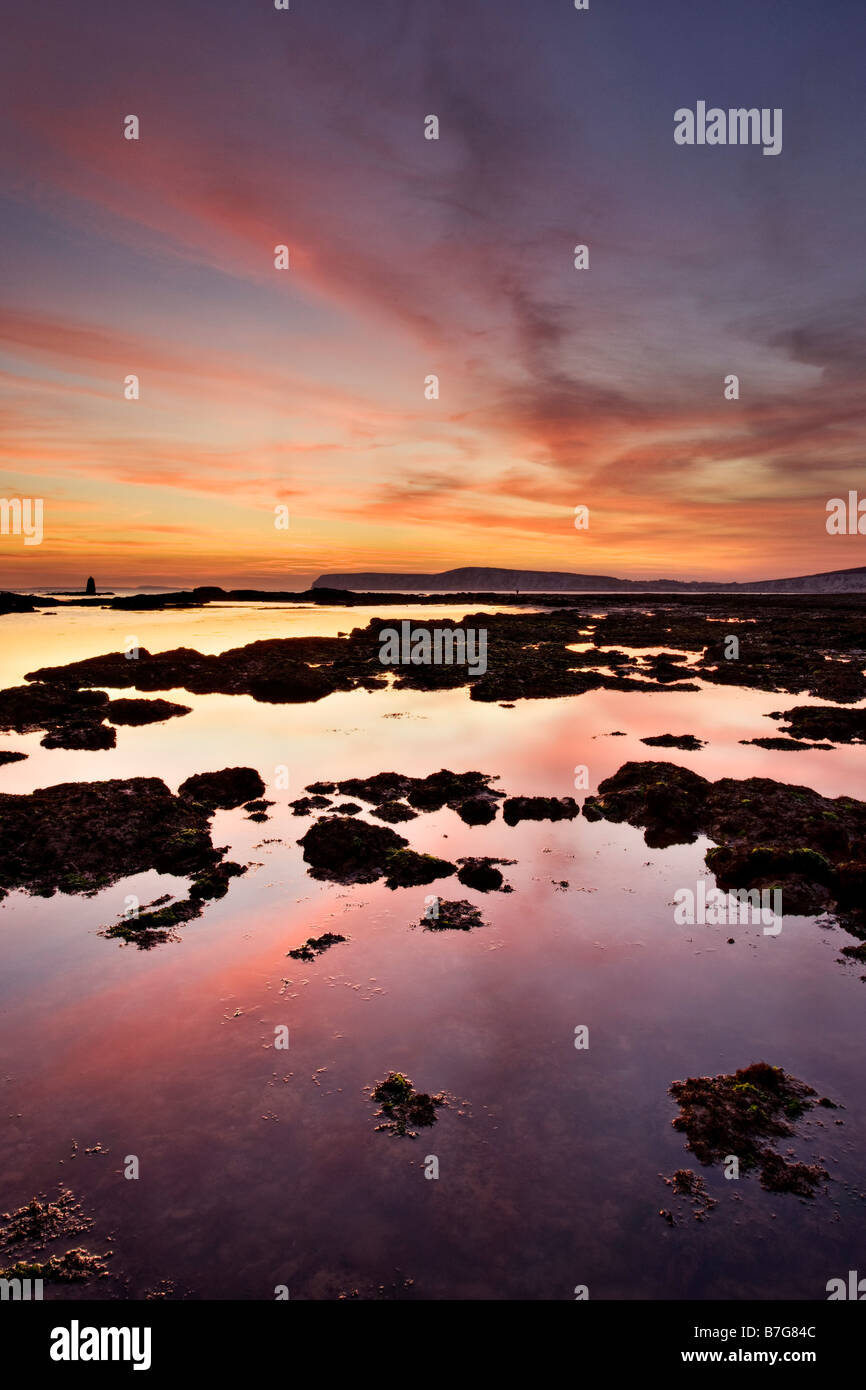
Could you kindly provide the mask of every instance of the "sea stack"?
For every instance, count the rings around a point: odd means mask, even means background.
[[[89,596],[96,594],[95,582],[93,577],[89,577],[86,583],[85,594]]]

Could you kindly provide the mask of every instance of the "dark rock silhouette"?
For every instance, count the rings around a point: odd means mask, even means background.
[[[96,593],[95,581],[93,577],[89,577],[86,583],[85,594],[88,596],[94,596]]]

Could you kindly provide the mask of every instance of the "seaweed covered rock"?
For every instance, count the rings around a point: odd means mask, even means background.
[[[22,733],[45,730],[42,745],[49,748],[96,750],[113,748],[116,744],[116,729],[106,727],[106,719],[112,724],[139,724],[153,722],[189,712],[189,708],[167,701],[127,700],[111,701],[102,690],[79,690],[61,681],[57,686],[37,684],[0,690],[0,729]]]
[[[495,891],[508,891],[501,872],[497,865],[515,862],[491,857],[463,857],[458,861],[460,865],[457,876],[461,883],[482,892]]]
[[[157,945],[178,940],[175,928],[203,915],[206,902],[225,897],[230,879],[246,873],[245,867],[231,861],[224,861],[198,873],[192,880],[187,897],[173,901],[167,895],[148,905],[146,909],[123,917],[117,922],[103,929],[99,935],[134,945],[141,950],[147,950]]]
[[[36,1257],[50,1243],[61,1241],[65,1243],[93,1227],[93,1219],[85,1214],[80,1203],[70,1190],[59,1185],[58,1196],[48,1199],[42,1193],[14,1212],[4,1212],[0,1218],[0,1280],[40,1280],[44,1283],[79,1283],[94,1277],[104,1277],[107,1273],[106,1259],[111,1255],[110,1250],[100,1255],[78,1246],[41,1258]]]
[[[367,778],[353,778],[345,779],[337,784],[339,791],[344,795],[353,796],[370,803],[379,803],[403,799],[412,786],[414,779],[394,772],[382,772]]]
[[[50,1198],[40,1193],[15,1211],[0,1213],[0,1250],[26,1246],[33,1250],[42,1249],[49,1241],[76,1236],[90,1229],[94,1223],[83,1211],[81,1203],[68,1188],[59,1185],[57,1197]]]
[[[433,931],[455,930],[468,931],[485,925],[479,910],[467,900],[448,900],[436,898],[426,909],[420,923],[426,930]]]
[[[245,872],[244,866],[221,859],[221,852],[213,846],[209,824],[213,811],[199,802],[173,795],[159,778],[134,778],[104,782],[63,784],[38,790],[26,796],[0,795],[0,898],[15,888],[46,897],[58,891],[74,894],[92,894],[124,877],[150,869],[192,879],[187,897],[173,902],[167,896],[150,905],[150,909],[127,915],[100,934],[145,948],[174,938],[174,928],[201,915],[206,902],[226,895],[230,879]]]
[[[495,817],[497,813],[497,803],[488,797],[474,796],[458,804],[455,808],[461,819],[468,825],[489,824]]]
[[[705,746],[705,742],[690,734],[677,736],[670,734],[642,738],[641,742],[648,746],[674,748],[684,751],[697,751]]]
[[[685,655],[667,652],[662,652],[648,656],[644,660],[643,670],[652,676],[655,681],[667,685],[688,681],[692,673],[690,669],[685,664]]]
[[[107,750],[116,747],[116,731],[100,722],[91,720],[84,720],[80,722],[67,721],[54,727],[41,740],[41,745],[49,749],[82,750],[90,751]]]
[[[178,794],[210,809],[232,809],[261,796],[265,790],[265,785],[257,771],[250,768],[234,767],[211,773],[195,774],[184,781],[178,789]]]
[[[66,724],[99,723],[104,719],[110,703],[108,695],[99,690],[79,690],[62,683],[57,686],[31,685],[14,687],[0,691],[0,730],[24,733],[56,729]]]
[[[583,815],[591,821],[606,819],[617,823],[625,822],[645,828],[646,844],[656,847],[693,842],[702,828],[706,813],[706,800],[710,784],[706,779],[688,769],[666,762],[627,762],[614,774],[600,783],[598,794],[585,798]]]
[[[781,886],[785,911],[790,914],[812,914],[826,910],[835,901],[839,874],[824,854],[808,848],[771,845],[738,844],[721,845],[706,850],[705,861],[714,874],[719,888],[726,890],[742,888],[748,890]]]
[[[571,651],[560,641],[539,642],[536,627],[536,641],[496,648],[505,659],[490,664],[486,673],[472,682],[471,699],[484,702],[511,702],[526,699],[578,696],[610,683],[598,670],[578,669],[584,664],[579,654]],[[506,639],[517,634],[502,626],[497,629]],[[575,622],[572,640],[577,641],[579,624]],[[607,665],[605,658],[595,657],[597,665]]]
[[[418,813],[400,801],[390,800],[373,807],[370,813],[378,819],[384,820],[388,823],[399,823],[409,821],[417,818]]]
[[[173,794],[159,778],[132,778],[89,783],[67,783],[39,789],[28,795],[0,794],[0,893],[18,887],[47,897],[58,890],[71,893],[91,892],[130,875],[150,869],[190,877],[214,865],[220,858],[211,841],[208,808]]]
[[[866,697],[866,678],[863,673],[863,604],[861,595],[665,595],[654,611],[646,611],[647,595],[608,594],[606,616],[597,616],[598,596],[548,596],[546,613],[467,612],[459,624],[437,618],[434,629],[485,630],[490,658],[485,674],[471,674],[468,663],[401,665],[392,677],[398,687],[425,690],[468,687],[471,700],[500,702],[574,696],[599,688],[636,691],[700,689],[693,678],[766,690],[781,690],[852,704]],[[380,661],[382,618],[374,616],[366,626],[335,637],[263,639],[213,656],[184,648],[154,653],[140,647],[137,661],[127,661],[122,651],[32,672],[26,678],[47,685],[136,688],[143,691],[186,689],[195,693],[247,694],[261,700],[290,703],[320,699],[335,690],[383,689],[389,678]],[[113,599],[113,608],[153,609],[205,602],[213,591]],[[357,603],[358,595],[314,589],[313,601]],[[0,613],[8,602],[21,611],[33,610],[34,599],[0,595]],[[733,632],[741,643],[738,661],[727,660],[725,637]],[[698,665],[685,666],[684,652],[704,653]],[[238,590],[229,595],[241,599],[258,597],[254,591]],[[645,649],[641,657],[622,648]],[[433,636],[433,624],[418,624]]]
[[[503,793],[490,786],[495,777],[475,771],[456,773],[443,769],[422,778],[391,772],[378,773],[366,778],[355,777],[343,780],[336,784],[341,793],[376,805],[373,813],[380,819],[395,821],[411,819],[420,812],[437,811],[447,806],[458,810],[470,824],[473,808],[477,813],[475,819],[479,824],[495,817],[497,800],[503,797]],[[331,787],[335,784],[321,783],[314,785],[319,789]],[[461,808],[465,806],[471,807],[465,816]]]
[[[380,1108],[376,1115],[382,1117],[382,1122],[376,1126],[377,1132],[387,1132],[397,1136],[417,1137],[417,1129],[432,1126],[437,1120],[436,1110],[447,1104],[445,1094],[432,1095],[416,1091],[411,1080],[401,1073],[390,1072],[387,1077],[376,1085],[373,1091],[373,1100],[379,1103]]]
[[[289,950],[286,956],[307,962],[311,961],[334,945],[344,942],[348,939],[342,935],[328,932],[317,938],[311,937],[300,947]]]
[[[835,706],[816,706],[798,706],[788,710],[770,714],[770,718],[788,722],[787,733],[794,739],[812,739],[829,740],[835,743],[846,742],[866,742],[866,709],[842,709]]]
[[[245,873],[246,869],[241,865],[232,861],[222,861],[199,873],[193,878],[189,891],[189,898],[195,902],[219,899],[227,895],[229,880]]]
[[[845,930],[866,939],[866,859],[862,849],[866,835],[866,804],[849,797],[827,798],[807,787],[786,784],[765,778],[707,780],[674,764],[629,762],[600,784],[598,796],[587,798],[582,811],[589,820],[606,819],[644,827],[647,845],[656,846],[693,842],[700,833],[717,842],[704,856],[721,889],[781,889],[783,911],[790,914],[811,915],[831,909]]]
[[[61,1253],[53,1254],[43,1261],[22,1260],[6,1268],[0,1268],[0,1279],[39,1280],[46,1284],[83,1282],[95,1277],[103,1277],[109,1272],[105,1261],[111,1252],[99,1255],[80,1246]]]
[[[762,1186],[775,1191],[792,1191],[809,1197],[829,1175],[822,1167],[788,1160],[773,1149],[773,1141],[793,1135],[795,1123],[816,1105],[817,1093],[805,1083],[764,1062],[757,1062],[730,1075],[696,1077],[674,1082],[669,1089],[681,1112],[672,1122],[674,1128],[686,1134],[686,1146],[704,1166],[723,1162],[731,1155],[736,1155],[743,1171],[759,1170]]]
[[[498,798],[504,795],[489,786],[494,777],[475,771],[456,773],[444,769],[420,779],[413,779],[407,798],[412,806],[424,811],[438,810],[445,806],[456,808],[471,798]]]
[[[772,691],[804,692],[814,697],[852,704],[866,696],[862,657],[847,655],[854,648],[862,645],[862,634],[857,636],[858,614],[841,611],[832,617],[836,631],[821,627],[820,605],[803,604],[795,628],[780,615],[770,616],[756,606],[750,621],[730,625],[724,638],[714,637],[705,648],[701,662],[692,670],[706,681]],[[732,633],[740,639],[739,655],[736,661],[727,660],[727,638]]]
[[[757,746],[770,751],[806,751],[813,750],[832,751],[833,747],[832,743],[823,743],[807,742],[787,737],[758,737],[747,740],[740,740],[740,744]]]
[[[304,848],[304,860],[310,865],[312,876],[343,882],[373,882],[385,873],[389,856],[407,846],[408,840],[386,826],[376,826],[351,818],[332,815],[318,819],[297,842]]]
[[[57,667],[44,667],[26,677],[47,686],[115,688],[133,688],[144,691],[184,689],[196,694],[219,693],[248,695],[261,702],[294,703],[318,700],[335,691],[384,684],[385,676],[374,652],[364,643],[357,648],[335,637],[264,639],[214,655],[180,647],[155,654],[140,646],[136,661],[127,660],[123,652],[108,653]],[[115,606],[124,606],[127,601],[116,601]]]
[[[162,699],[117,698],[109,702],[105,715],[109,723],[117,725],[140,726],[160,722],[176,717],[180,717],[191,712],[190,707]]]
[[[293,668],[267,675],[252,678],[248,685],[248,692],[254,700],[264,703],[282,704],[301,703],[316,701],[332,693],[334,686],[331,676],[326,672],[317,668],[298,664]]]
[[[503,809],[503,815],[507,824],[513,826],[523,819],[556,821],[575,818],[579,814],[580,808],[572,797],[517,796],[506,799]]]
[[[456,865],[434,855],[418,853],[410,849],[398,849],[389,854],[386,863],[386,885],[392,889],[405,886],[416,886],[430,883],[436,879],[454,874],[456,870]]]
[[[297,816],[309,816],[314,810],[329,807],[331,803],[329,797],[319,794],[315,794],[299,798],[289,803],[292,808],[293,814]]]
[[[719,1203],[708,1193],[704,1179],[689,1169],[679,1169],[669,1178],[663,1179],[675,1199],[680,1199],[677,1204],[681,1207],[687,1203],[691,1206],[693,1218],[702,1222],[709,1213]],[[662,1209],[660,1213],[667,1221],[669,1225],[677,1224],[673,1211]]]

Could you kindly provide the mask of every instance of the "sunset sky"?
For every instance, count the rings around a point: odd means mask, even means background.
[[[0,372],[0,497],[43,497],[46,535],[40,547],[0,535],[0,587],[161,584],[222,583],[298,588],[322,572],[357,569],[429,571],[470,564],[577,570],[633,577],[763,578],[866,564],[864,539],[826,534],[826,500],[866,486],[863,443],[866,420],[866,172],[863,159],[865,10],[861,0],[728,0],[593,0],[585,13],[566,0],[293,0],[287,13],[265,0],[88,0],[83,4],[3,3]],[[759,147],[677,147],[673,138],[675,109],[707,105],[783,108],[783,152],[766,158]],[[590,246],[590,270],[573,269],[575,244]],[[739,374],[741,400],[724,400],[726,374]],[[274,246],[288,244],[292,268],[274,269]],[[126,375],[140,376],[141,399],[124,400]],[[126,115],[139,116],[140,140],[123,138]],[[574,530],[577,504],[590,507],[589,531]],[[440,140],[424,139],[426,115],[439,116]],[[440,400],[425,400],[424,379],[439,375]],[[278,503],[292,513],[288,532],[273,527]]]

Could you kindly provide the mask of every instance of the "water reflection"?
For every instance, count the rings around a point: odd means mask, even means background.
[[[806,918],[785,918],[783,932],[674,925],[673,892],[703,874],[706,842],[649,851],[639,830],[598,822],[466,825],[447,808],[398,827],[415,849],[452,859],[468,854],[517,859],[506,875],[516,892],[481,894],[447,879],[425,888],[343,887],[310,879],[296,841],[311,822],[288,808],[307,783],[393,770],[421,777],[441,767],[498,774],[509,794],[574,795],[574,767],[587,765],[591,791],[626,760],[656,756],[639,738],[670,732],[707,740],[700,752],[663,751],[661,756],[709,777],[762,775],[811,786],[824,794],[864,796],[864,748],[809,754],[746,748],[738,740],[774,732],[778,694],[704,686],[697,693],[595,691],[573,699],[518,702],[514,709],[470,702],[465,691],[336,693],[312,705],[273,706],[238,697],[159,693],[192,706],[191,715],[157,726],[118,729],[117,748],[99,753],[41,749],[38,734],[2,739],[30,757],[0,770],[1,790],[21,792],[67,780],[159,775],[174,789],[190,774],[236,764],[258,768],[276,805],[261,825],[236,812],[216,813],[213,840],[251,869],[170,944],[143,953],[97,934],[122,913],[125,894],[184,893],[185,883],[148,873],[87,898],[10,896],[0,907],[3,1111],[0,1204],[5,1211],[63,1180],[96,1216],[95,1236],[113,1235],[115,1291],[136,1297],[164,1277],[204,1298],[270,1298],[280,1282],[296,1297],[333,1297],[345,1290],[430,1298],[569,1298],[576,1283],[588,1283],[591,1297],[823,1297],[826,1279],[861,1260],[866,1224],[862,1186],[864,991],[856,969],[836,963],[845,934]],[[660,1175],[689,1164],[667,1089],[674,1078],[733,1070],[760,1059],[779,1064],[846,1106],[819,1131],[822,1157],[835,1178],[829,1196],[808,1204],[703,1170],[717,1207],[707,1221],[669,1229],[658,1215],[668,1196]],[[265,637],[347,631],[378,611],[229,605],[187,613],[120,614],[88,609],[2,618],[1,684],[18,684],[27,670],[121,648],[131,633],[150,651],[185,644],[211,653]],[[393,1069],[452,1102],[416,1141],[376,1133],[370,1089]],[[488,925],[470,932],[427,933],[418,927],[429,891],[473,902]],[[310,964],[287,958],[288,950],[330,930],[348,937]],[[139,1155],[141,1180],[123,1180],[125,1155]],[[272,1047],[278,1025],[290,1028],[289,1052]],[[574,1028],[589,1027],[590,1048],[574,1050]],[[425,1155],[438,1156],[440,1178],[424,1179]],[[434,616],[463,617],[463,608],[445,604]],[[279,766],[289,769],[289,788],[274,787]]]

